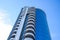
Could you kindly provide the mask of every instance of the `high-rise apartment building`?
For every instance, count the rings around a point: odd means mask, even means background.
[[[23,8],[22,8],[20,13],[17,19],[11,32],[7,40],[51,40],[48,26],[47,24],[46,15],[42,10],[37,8],[31,7],[25,7]]]

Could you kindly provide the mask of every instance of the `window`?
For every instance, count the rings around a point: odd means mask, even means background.
[[[19,27],[19,25],[16,26]]]
[[[19,24],[20,24],[20,22],[16,23]]]
[[[15,35],[13,35],[12,38],[15,38]]]
[[[17,21],[22,21],[20,19]]]
[[[18,31],[14,31],[13,34],[16,34],[17,32]]]
[[[15,28],[15,30],[18,30],[18,28]]]

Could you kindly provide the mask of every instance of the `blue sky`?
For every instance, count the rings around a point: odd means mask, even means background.
[[[52,40],[60,40],[60,0],[0,0],[0,40],[6,40],[15,22],[18,16],[18,14],[19,14],[22,7],[27,6],[31,7],[31,6],[42,9],[46,14],[47,15],[47,19],[49,27]]]

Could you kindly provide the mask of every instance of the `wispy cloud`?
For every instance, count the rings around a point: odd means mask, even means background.
[[[11,23],[10,25],[9,13],[5,10],[0,10],[0,40],[7,40],[7,39],[12,28]]]

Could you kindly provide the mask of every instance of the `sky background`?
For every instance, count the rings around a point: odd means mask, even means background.
[[[50,31],[50,33],[52,40],[60,40],[60,0],[0,0],[0,40],[7,40],[7,39],[9,35],[16,20],[20,12],[22,7],[27,6],[31,7],[31,6],[42,9],[46,14],[47,16],[47,20]]]

